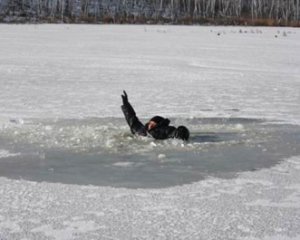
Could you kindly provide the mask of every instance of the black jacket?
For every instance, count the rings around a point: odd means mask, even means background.
[[[174,138],[175,136],[176,128],[172,126],[169,126],[170,120],[166,118],[158,117],[161,119],[160,120],[155,127],[148,131],[148,122],[146,125],[142,124],[136,115],[136,114],[133,108],[129,102],[128,103],[127,95],[124,96],[126,96],[125,101],[123,97],[123,104],[121,108],[125,116],[125,118],[130,128],[132,133],[135,134],[143,136],[151,135],[153,138],[157,139],[161,139]]]

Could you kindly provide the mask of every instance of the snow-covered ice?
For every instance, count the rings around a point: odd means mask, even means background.
[[[300,30],[291,28],[213,27],[86,25],[0,25],[0,176],[0,240],[21,239],[192,239],[294,240],[300,238],[300,119]],[[191,128],[192,140],[188,143],[171,140],[164,142],[132,138],[122,116],[120,95],[125,88],[138,115],[145,120],[156,114],[167,116],[177,125],[186,124]],[[139,182],[134,186],[128,172]],[[99,178],[96,173],[100,171],[104,178]],[[207,174],[198,176],[195,171]]]

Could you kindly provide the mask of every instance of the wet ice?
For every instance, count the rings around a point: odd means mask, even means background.
[[[2,131],[0,136],[1,144],[11,151],[19,154],[12,154],[2,158],[0,162],[0,175],[12,178],[22,178],[37,181],[59,182],[73,184],[89,184],[107,186],[135,188],[158,188],[185,184],[205,179],[210,176],[225,177],[233,177],[243,171],[252,171],[272,166],[287,157],[299,154],[299,144],[300,128],[292,125],[274,123],[255,119],[231,118],[213,118],[171,119],[175,124],[182,123],[190,127],[191,133],[190,141],[186,142],[176,139],[169,139],[164,141],[132,135],[124,119],[114,118],[93,118],[79,120],[71,119],[51,120],[27,120],[24,124],[8,128]]]

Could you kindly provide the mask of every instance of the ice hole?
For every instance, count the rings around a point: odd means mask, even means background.
[[[52,120],[25,119],[22,125],[11,126],[0,130],[0,152],[6,152],[0,156],[0,176],[16,179],[20,178],[35,181],[59,182],[68,184],[93,185],[133,188],[160,188],[186,184],[202,180],[210,176],[226,178],[231,178],[244,171],[253,171],[273,166],[283,159],[300,154],[300,126],[256,119],[230,118],[218,118],[170,119],[175,126],[184,124],[189,127],[191,134],[190,142],[184,142],[172,138],[164,141],[132,136],[124,120],[116,118],[93,118],[77,120],[72,119]]]

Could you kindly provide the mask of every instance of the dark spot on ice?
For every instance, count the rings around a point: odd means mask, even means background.
[[[213,109],[201,109],[201,111],[208,112],[209,111],[213,111]]]
[[[196,143],[210,143],[225,142],[227,141],[236,139],[237,137],[235,133],[198,133],[197,135],[193,135],[190,140],[191,142]]]
[[[241,110],[237,109],[233,108],[234,109],[226,109],[226,111],[239,112]]]

